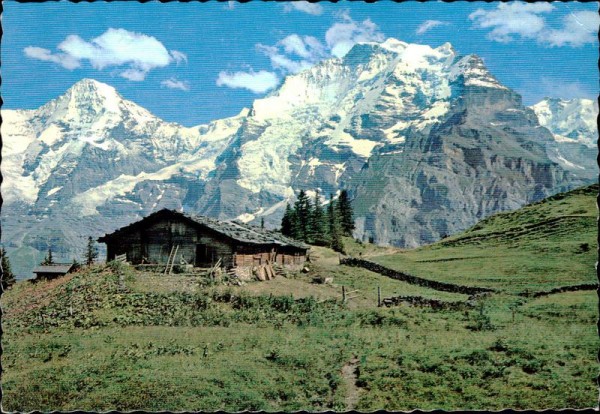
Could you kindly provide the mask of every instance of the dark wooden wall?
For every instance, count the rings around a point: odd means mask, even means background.
[[[289,247],[241,244],[208,229],[193,224],[179,217],[170,217],[148,222],[136,229],[132,229],[122,234],[113,236],[107,243],[107,260],[113,260],[116,255],[127,254],[127,260],[133,264],[148,263],[165,264],[173,247],[179,245],[175,264],[179,264],[181,258],[197,267],[208,267],[214,265],[221,257],[223,267],[251,267],[264,264],[269,261],[288,266],[301,265],[306,259],[306,250]],[[199,263],[197,252],[198,248],[203,252],[204,260]]]
[[[125,234],[113,237],[107,244],[107,259],[112,260],[117,255],[125,253],[129,262],[136,264],[142,263],[143,258],[145,263],[156,263],[165,264],[173,247],[179,246],[175,262],[177,265],[182,257],[187,263],[202,267],[211,266],[221,257],[224,266],[229,267],[233,265],[233,250],[231,242],[215,233],[198,228],[179,218],[170,218],[147,224],[144,228],[130,231]],[[214,254],[210,254],[208,260],[203,263],[196,263],[196,250],[198,244],[208,246]]]

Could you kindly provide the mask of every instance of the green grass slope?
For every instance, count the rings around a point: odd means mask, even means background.
[[[434,244],[417,249],[373,258],[379,264],[429,279],[466,285],[496,288],[514,293],[529,291],[543,291],[563,286],[596,282],[595,263],[597,259],[597,217],[596,198],[599,186],[593,185],[566,193],[562,193],[513,212],[498,214],[483,220],[467,231]]]
[[[340,266],[338,254],[326,248],[313,248],[310,272],[291,272],[266,282],[255,282],[240,286],[211,285],[199,277],[142,273],[118,264],[99,265],[53,281],[19,282],[2,296],[3,320],[3,407],[4,411],[61,410],[237,411],[248,410],[285,411],[442,409],[446,410],[582,408],[597,406],[597,295],[595,291],[566,292],[538,297],[518,295],[526,289],[537,291],[595,280],[595,191],[593,187],[551,198],[513,213],[491,217],[465,233],[410,252],[345,241],[348,252],[421,277],[462,284],[497,288],[499,292],[474,298],[401,282],[360,268]],[[377,308],[377,286],[384,296],[411,296],[467,304],[463,308],[443,309],[405,304]],[[333,278],[333,284],[314,284],[313,278]],[[342,285],[352,298],[341,303]]]

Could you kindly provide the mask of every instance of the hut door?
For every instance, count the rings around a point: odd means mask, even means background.
[[[216,260],[216,253],[214,247],[203,244],[196,244],[196,266],[209,265],[213,265]]]

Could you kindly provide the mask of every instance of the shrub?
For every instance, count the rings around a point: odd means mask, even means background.
[[[464,359],[468,362],[473,365],[484,365],[492,361],[489,352],[485,350],[476,350],[464,356]]]

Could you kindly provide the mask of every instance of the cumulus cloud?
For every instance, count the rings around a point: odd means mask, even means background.
[[[284,4],[284,12],[298,11],[306,13],[312,15],[319,15],[323,13],[323,7],[317,3],[310,3],[306,1],[294,1]]]
[[[71,70],[80,67],[79,61],[67,54],[61,53],[53,54],[50,50],[38,47],[33,46],[29,46],[24,49],[25,55],[31,58],[46,61],[57,63],[67,69]]]
[[[356,22],[350,17],[348,12],[344,12],[340,15],[342,21],[336,23],[328,29],[325,35],[326,43],[332,55],[336,57],[343,57],[356,43],[365,42],[380,42],[384,40],[384,35],[379,30],[378,26],[369,19],[367,19],[362,22]]]
[[[505,43],[514,40],[514,35],[518,35],[524,38],[534,38],[545,28],[545,21],[541,14],[548,13],[555,8],[549,3],[524,3],[514,2],[512,3],[502,3],[498,5],[496,9],[488,10],[478,9],[469,15],[469,19],[474,22],[475,27],[486,29],[492,29],[488,36],[492,40]]]
[[[570,45],[574,47],[582,46],[585,44],[595,42],[597,38],[598,28],[600,24],[600,18],[596,12],[588,11],[578,11],[565,16],[563,20],[563,27],[559,29],[550,29],[544,36],[549,45],[558,47]]]
[[[225,72],[221,72],[217,80],[217,85],[235,88],[245,88],[257,93],[263,93],[275,87],[279,82],[279,78],[275,73],[281,76],[297,73],[313,66],[324,59],[332,57],[342,57],[358,42],[380,42],[384,40],[384,35],[379,30],[378,26],[368,19],[358,23],[352,19],[347,11],[338,14],[338,21],[328,29],[325,35],[325,43],[312,36],[304,36],[293,34],[287,36],[273,45],[256,44],[256,49],[261,53],[269,57],[273,72],[266,71],[254,72],[237,72],[232,74]]]
[[[328,56],[324,45],[317,39],[311,36],[300,36],[296,34],[292,34],[283,39],[273,46],[258,44],[256,46],[258,50],[270,58],[273,68],[278,69],[285,73],[296,73],[302,70],[309,68],[322,59]]]
[[[277,74],[262,70],[258,72],[251,71],[249,72],[240,72],[230,73],[223,71],[219,73],[218,78],[216,82],[217,86],[226,86],[232,88],[238,88],[247,89],[257,94],[263,93],[276,87],[279,82]]]
[[[427,20],[421,24],[416,30],[416,34],[420,35],[425,33],[430,30],[438,26],[446,25],[450,24],[449,23],[437,20]]]
[[[172,89],[179,89],[183,91],[190,91],[189,82],[185,81],[181,81],[174,78],[169,78],[171,79],[164,80],[161,82],[161,86],[166,87]]]
[[[474,28],[491,29],[487,36],[491,40],[504,43],[512,42],[518,38],[535,40],[539,43],[548,46],[568,46],[577,47],[595,41],[600,19],[596,12],[582,11],[571,13],[563,18],[562,27],[556,28],[549,27],[543,16],[556,8],[551,3],[528,3],[512,2],[499,4],[494,10],[488,10],[478,9],[469,15],[469,19],[473,21]]]
[[[187,62],[187,56],[179,51],[168,51],[163,44],[154,37],[121,29],[109,28],[106,32],[88,42],[77,35],[70,35],[56,47],[61,52],[53,53],[49,50],[31,46],[23,50],[28,57],[36,59],[55,62],[68,69],[73,69],[81,66],[81,61],[88,61],[93,68],[100,70],[110,67],[119,67],[119,76],[135,81],[142,81],[150,70],[167,66],[172,63]]]

